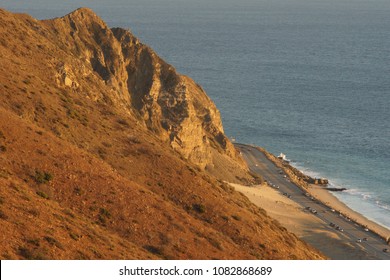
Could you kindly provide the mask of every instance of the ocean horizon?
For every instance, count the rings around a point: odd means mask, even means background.
[[[390,37],[388,32],[390,25],[390,2],[382,0],[314,0],[234,1],[230,0],[198,1],[165,0],[127,1],[79,0],[56,3],[47,0],[27,1],[0,0],[0,7],[16,12],[27,13],[40,19],[62,16],[81,6],[90,7],[112,27],[129,28],[141,41],[150,46],[165,60],[172,65],[181,73],[189,76],[202,86],[220,110],[226,135],[239,142],[260,146],[277,155],[282,152],[291,160],[293,165],[309,175],[328,178],[332,187],[347,187],[347,191],[333,194],[351,208],[385,227],[390,228],[390,187],[388,171],[390,167]]]

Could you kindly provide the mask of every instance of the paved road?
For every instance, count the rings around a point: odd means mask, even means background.
[[[356,250],[363,250],[363,253],[370,259],[379,259],[390,260],[390,247],[386,243],[383,239],[374,233],[365,231],[363,227],[353,222],[342,216],[325,205],[308,196],[304,191],[288,180],[277,166],[264,155],[263,153],[252,146],[240,144],[235,144],[237,148],[241,151],[243,156],[252,172],[259,174],[267,181],[279,187],[279,191],[284,194],[297,203],[301,205],[303,210],[310,207],[309,211],[314,208],[317,211],[316,216],[321,219],[326,227],[331,231],[335,232],[346,242],[353,245]],[[344,231],[336,230],[336,226],[331,226],[330,222],[340,227]],[[387,248],[389,252],[383,252],[383,248]],[[362,242],[356,242],[360,238]],[[367,241],[362,240],[367,237]]]

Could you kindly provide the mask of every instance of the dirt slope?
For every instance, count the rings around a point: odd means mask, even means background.
[[[155,258],[178,259],[313,259],[322,258],[321,254],[296,238],[241,195],[202,169],[215,173],[221,169],[233,179],[242,178],[250,179],[234,148],[224,135],[218,111],[201,88],[189,78],[180,75],[127,31],[120,29],[111,30],[90,9],[80,9],[64,17],[46,21],[38,21],[26,15],[16,15],[0,9],[0,250],[2,259],[28,258],[71,259],[140,259]]]

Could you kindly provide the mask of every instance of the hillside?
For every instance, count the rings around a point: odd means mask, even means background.
[[[1,228],[0,251],[2,259],[147,259],[151,258],[176,259],[312,259],[323,258],[321,254],[289,233],[262,210],[251,204],[247,198],[228,187],[222,180],[249,182],[253,181],[239,155],[224,134],[218,110],[199,85],[189,78],[178,74],[175,69],[126,30],[115,28],[111,29],[89,9],[81,8],[61,18],[39,21],[27,15],[15,14],[0,9],[0,224]]]

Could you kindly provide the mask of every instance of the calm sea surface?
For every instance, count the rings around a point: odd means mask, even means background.
[[[347,187],[349,191],[336,195],[351,207],[380,223],[390,228],[390,10],[390,0],[217,0],[136,0],[51,1],[47,0],[25,1],[0,0],[0,7],[19,12],[26,12],[40,19],[61,16],[81,6],[91,7],[111,26],[130,28],[134,34],[157,51],[166,61],[172,64],[182,73],[190,76],[202,85],[221,111],[226,134],[239,142],[252,143],[263,147],[276,154],[283,152],[302,170],[313,175],[329,178],[333,185]]]

